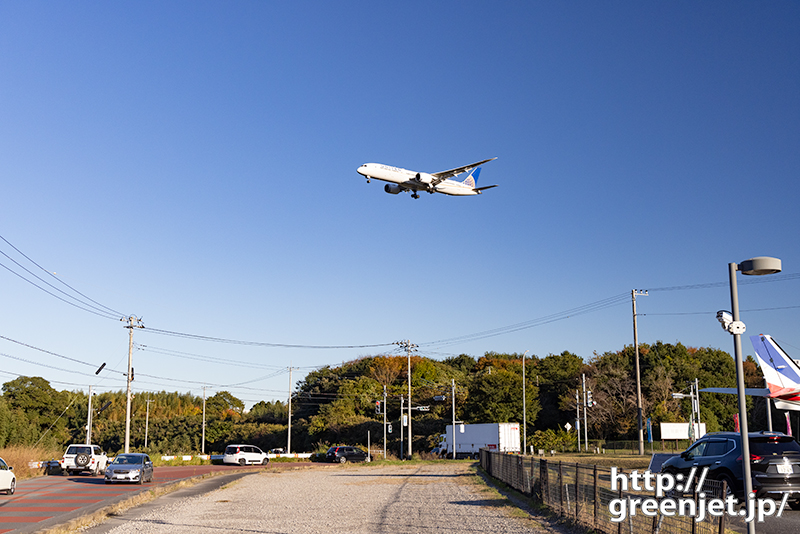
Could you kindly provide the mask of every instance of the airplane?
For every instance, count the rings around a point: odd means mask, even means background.
[[[787,354],[774,340],[771,335],[762,335],[750,336],[756,355],[757,360],[767,383],[767,388],[746,388],[745,393],[750,396],[769,397],[777,409],[784,410],[800,411],[800,366],[797,361],[790,358]],[[737,388],[704,388],[699,391],[704,392],[737,394]]]
[[[365,163],[358,168],[357,172],[366,177],[368,184],[372,178],[388,182],[384,188],[385,192],[391,194],[397,194],[401,192],[412,191],[412,198],[419,199],[418,191],[426,191],[431,194],[438,193],[454,196],[468,196],[481,194],[483,191],[498,186],[494,185],[477,188],[476,184],[480,173],[480,166],[497,158],[492,158],[475,163],[449,170],[431,174],[422,172],[418,172],[377,163]],[[451,179],[467,171],[471,171],[463,182],[459,182]]]

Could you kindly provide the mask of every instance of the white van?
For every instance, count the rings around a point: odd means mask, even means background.
[[[255,446],[242,444],[233,444],[227,446],[223,455],[223,464],[253,465],[256,464],[267,465],[270,461],[267,455],[262,450]]]

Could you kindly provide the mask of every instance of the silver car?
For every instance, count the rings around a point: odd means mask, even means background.
[[[152,481],[154,471],[152,462],[147,454],[139,453],[128,453],[118,455],[111,464],[108,465],[105,471],[105,483],[109,484],[113,482],[133,482],[139,484]]]

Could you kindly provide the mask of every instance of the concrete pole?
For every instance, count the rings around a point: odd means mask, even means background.
[[[638,341],[637,310],[636,312],[636,295],[647,295],[647,291],[638,291],[634,289],[632,293],[633,321],[634,337],[635,359],[636,382],[637,390],[637,409],[638,427],[639,455],[644,455],[644,439],[643,416],[643,407],[641,387],[641,380],[639,356]]]
[[[287,444],[287,448],[286,453],[291,455],[291,447],[292,415],[292,373],[293,369],[290,365],[289,370],[289,380],[290,384],[288,402],[287,404],[288,408],[288,427]]]
[[[383,441],[383,456],[385,461],[387,454],[387,399],[387,389],[385,384],[383,387],[383,434],[384,432]]]
[[[526,387],[525,364],[525,358],[528,351],[527,349],[523,354],[522,359],[522,389],[523,411],[523,430],[522,453],[524,455],[526,454],[527,442],[527,427],[526,404]]]
[[[452,407],[452,439],[453,455],[453,459],[456,459],[456,423],[455,400],[455,383],[454,379],[451,379],[451,385]]]
[[[125,426],[124,449],[125,454],[130,452],[130,430],[131,408],[131,383],[132,361],[132,349],[133,343],[132,339],[133,333],[133,327],[134,317],[132,316],[128,318],[129,322],[129,349],[126,382],[127,380],[126,397],[126,417]]]
[[[408,432],[407,430],[408,438],[408,456],[410,460],[412,456],[412,428],[411,413],[412,409],[411,394],[411,363],[410,359],[411,353],[411,343],[407,339],[406,343],[408,364],[407,374],[408,372]]]
[[[584,422],[584,443],[586,452],[588,452],[588,434],[587,401],[587,396],[586,389],[585,374],[582,374],[583,396]]]
[[[87,417],[87,426],[86,443],[87,445],[91,444],[92,434],[92,394],[93,396],[92,385],[89,388],[88,410]]]

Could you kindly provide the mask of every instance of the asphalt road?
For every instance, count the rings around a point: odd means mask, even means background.
[[[268,467],[254,466],[247,467],[214,465],[188,466],[163,466],[155,469],[153,482],[141,485],[133,484],[105,484],[102,476],[95,477],[88,474],[72,476],[45,476],[28,480],[18,481],[16,492],[13,496],[0,495],[0,534],[12,533],[17,534],[29,533],[59,525],[81,516],[89,514],[159,485],[164,485],[183,479],[207,474],[213,472],[225,473],[225,477],[219,479],[219,486],[238,476],[266,469],[275,469],[276,463],[271,463]]]

